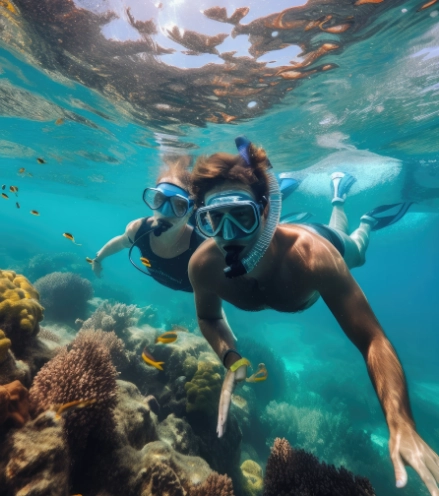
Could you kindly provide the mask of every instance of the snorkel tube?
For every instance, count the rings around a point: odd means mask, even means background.
[[[168,230],[173,225],[168,222],[162,219],[158,219],[157,224],[153,226],[145,232],[136,240],[133,243],[129,250],[128,256],[131,263],[135,268],[141,272],[146,275],[150,276],[152,275],[141,268],[133,261],[132,256],[132,250],[138,243],[141,239],[153,232],[155,236],[159,237],[162,233]]]
[[[267,158],[269,168],[266,172],[268,177],[268,188],[269,192],[268,205],[269,211],[264,228],[255,245],[247,255],[240,260],[238,259],[239,255],[238,251],[228,252],[225,259],[228,266],[224,270],[225,275],[228,279],[240,276],[250,272],[254,269],[264,255],[270,244],[280,219],[282,204],[282,196],[280,191],[278,182],[272,170],[272,166]],[[253,161],[250,151],[251,142],[245,136],[241,136],[234,139],[239,153],[245,161],[248,167],[253,167],[252,161]]]

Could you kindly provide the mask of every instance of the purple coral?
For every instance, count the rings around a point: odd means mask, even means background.
[[[356,476],[344,468],[337,469],[332,465],[320,463],[316,457],[302,450],[294,450],[285,439],[276,438],[267,463],[264,484],[264,496],[308,496],[312,495],[319,496],[375,496],[374,490],[367,478]]]
[[[93,297],[93,289],[90,281],[76,274],[68,272],[54,272],[39,279],[35,282],[35,287],[40,294],[40,301],[45,309],[45,319],[73,324],[76,318],[85,318],[87,309],[87,301]]]
[[[79,400],[96,400],[85,408],[68,410],[63,414],[64,422],[64,429],[70,448],[74,451],[84,447],[90,434],[112,436],[114,428],[113,410],[116,404],[116,370],[112,363],[108,349],[97,340],[95,336],[84,333],[73,341],[68,349],[64,348],[39,371],[30,390],[31,409],[35,415],[47,410],[52,409],[56,406]]]

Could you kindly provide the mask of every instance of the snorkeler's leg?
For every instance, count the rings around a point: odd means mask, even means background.
[[[356,180],[353,176],[343,172],[336,172],[331,175],[331,184],[333,196],[332,201],[333,208],[329,225],[331,228],[346,234],[348,234],[348,220],[344,208],[344,202],[351,187]]]
[[[364,265],[365,261],[365,255],[369,244],[370,234],[372,228],[372,224],[362,219],[359,226],[349,237],[349,238],[345,243],[345,260],[349,268],[355,268]]]

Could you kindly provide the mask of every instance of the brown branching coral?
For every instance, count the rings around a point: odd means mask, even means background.
[[[56,406],[80,400],[96,400],[92,403],[81,409],[68,410],[64,416],[64,429],[71,449],[80,449],[84,447],[91,433],[111,436],[114,430],[113,409],[116,403],[116,370],[111,361],[110,352],[91,335],[82,335],[72,342],[69,349],[65,348],[60,351],[57,356],[47,363],[36,376],[30,392],[31,409],[34,414],[38,414],[46,410],[52,409]]]
[[[9,270],[0,270],[0,328],[12,343],[12,351],[20,358],[30,338],[35,336],[39,330],[39,323],[43,317],[43,308],[39,302],[39,295],[37,291],[24,276],[18,275],[14,272]]]
[[[192,487],[189,492],[189,496],[234,496],[232,480],[226,475],[221,475],[215,472],[212,472],[203,483],[197,486]]]
[[[267,463],[264,485],[264,496],[307,496],[311,495],[324,496],[375,496],[374,490],[367,478],[354,475],[342,467],[338,469],[331,465],[320,463],[316,457],[302,450],[294,450],[285,439],[276,438]]]
[[[28,390],[17,380],[9,384],[0,387],[0,426],[9,419],[10,419],[16,427],[21,427],[26,423],[29,418],[29,397]]]

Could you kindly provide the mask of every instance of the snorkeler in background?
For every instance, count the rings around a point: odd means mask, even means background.
[[[330,225],[279,225],[281,194],[265,151],[252,145],[245,137],[235,140],[239,151],[237,156],[221,153],[199,158],[192,173],[192,183],[198,228],[205,236],[213,238],[201,246],[190,260],[189,275],[194,291],[199,328],[228,371],[221,392],[217,431],[220,438],[224,433],[232,394],[236,383],[246,379],[249,362],[238,353],[231,329],[222,314],[222,299],[248,312],[269,309],[293,313],[309,308],[321,296],[347,336],[362,353],[371,379],[385,415],[390,434],[389,447],[398,487],[406,486],[407,474],[403,464],[409,464],[417,471],[432,495],[438,496],[439,458],[417,433],[410,406],[404,372],[394,349],[384,333],[364,294],[348,269],[363,265],[371,231],[385,227],[399,220],[409,208],[408,204],[390,205],[377,208],[362,217],[359,228],[349,236],[343,204],[354,177],[341,173],[332,174],[333,209]]]
[[[125,249],[130,249],[134,246],[139,248],[141,255],[140,260],[150,275],[158,282],[172,289],[181,291],[192,292],[187,270],[189,260],[197,248],[206,239],[193,226],[188,223],[193,211],[193,202],[189,197],[190,175],[189,168],[191,161],[190,156],[164,156],[164,165],[157,180],[156,188],[146,188],[143,195],[144,202],[153,210],[153,216],[140,218],[130,222],[127,226],[124,234],[115,237],[106,243],[98,252],[92,262],[92,270],[99,278],[102,271],[102,261],[106,258]]]

